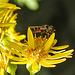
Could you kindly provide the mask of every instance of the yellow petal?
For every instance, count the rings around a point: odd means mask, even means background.
[[[24,40],[23,39],[27,36],[23,35],[18,35],[20,36],[15,36],[15,39],[18,41]]]
[[[22,55],[23,57],[23,54],[17,51],[12,49],[12,48],[9,47],[11,46],[5,46],[5,48],[12,52],[12,53],[17,55],[21,57]]]
[[[0,2],[0,8],[4,8],[15,9],[22,9],[20,7],[16,7],[16,5],[14,4],[8,3]]]
[[[17,17],[17,13],[15,14],[11,17],[10,22],[15,23],[16,21],[15,20]]]
[[[7,18],[11,11],[9,10],[8,9],[4,17],[2,22],[5,23],[7,19]]]
[[[34,39],[33,34],[30,28],[28,28],[27,36],[28,40],[28,43],[32,49],[36,48],[34,46]]]
[[[7,27],[16,25],[16,23],[0,23],[0,27]]]
[[[14,10],[11,10],[7,17],[6,21],[9,22],[12,17]]]
[[[57,39],[54,39],[52,46],[53,46],[57,43]]]
[[[18,51],[23,53],[24,52],[25,52],[21,46],[13,42],[9,41],[8,40],[8,45],[9,43],[10,47],[16,49],[14,50],[18,50]]]
[[[26,61],[22,62],[9,62],[12,64],[27,64],[28,62],[29,61]]]
[[[54,32],[47,41],[45,45],[44,51],[45,50],[49,50],[49,49],[51,46],[54,40],[55,34]]]
[[[5,13],[7,13],[8,10],[6,9],[2,10],[0,12],[0,19],[4,17]]]
[[[34,62],[32,65],[32,70],[35,72],[39,70],[39,66],[38,63]]]
[[[64,49],[70,46],[68,45],[63,45],[63,46],[51,47],[51,49],[58,50]]]
[[[50,50],[49,53],[55,53],[53,54],[64,52],[66,50],[56,51]]]
[[[70,56],[66,56],[66,58],[72,58],[72,56],[68,55]]]
[[[13,55],[8,54],[6,51],[2,50],[3,53],[9,58],[15,61],[26,61],[27,59],[28,58],[17,57]]]
[[[65,57],[71,54],[74,50],[69,50],[67,51],[62,53],[56,54],[47,58],[48,59],[57,59]]]
[[[0,68],[0,75],[4,75],[4,68],[2,68],[4,67]]]
[[[40,62],[40,64],[44,67],[55,67],[56,65],[49,64],[44,62]]]
[[[4,8],[5,7],[7,3],[4,3],[0,2],[0,8]]]
[[[22,58],[14,56],[4,53],[7,57],[15,61],[25,61],[26,59],[27,58]]]
[[[43,62],[51,64],[56,64],[61,63],[65,61],[66,61],[65,57],[64,59],[52,60],[43,60]]]

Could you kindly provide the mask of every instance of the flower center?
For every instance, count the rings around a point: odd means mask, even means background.
[[[34,49],[29,49],[27,52],[27,57],[29,61],[29,63],[38,62],[41,60],[43,59],[41,58],[46,58],[48,54],[48,52],[41,49],[36,48],[33,50]]]

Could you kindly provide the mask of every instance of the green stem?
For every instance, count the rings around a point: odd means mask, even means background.
[[[31,71],[30,75],[35,75],[37,74],[33,74]]]
[[[8,75],[8,73],[6,71],[4,75]]]

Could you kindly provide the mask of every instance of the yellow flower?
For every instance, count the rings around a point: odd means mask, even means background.
[[[10,26],[16,25],[16,22],[15,19],[17,18],[17,13],[16,14],[13,14],[14,11],[15,11],[15,9],[19,9],[19,7],[16,7],[15,5],[11,4],[8,3],[7,5],[6,3],[2,3],[0,4],[1,11],[0,11],[0,27],[9,27]],[[4,9],[2,9],[3,7]],[[2,6],[2,7],[1,7]],[[7,6],[8,6],[8,7]],[[7,8],[6,8],[7,7]],[[12,8],[11,7],[12,7]],[[8,9],[9,8],[9,9]]]
[[[7,56],[4,55],[6,54],[2,53],[6,51],[8,54],[9,55],[11,55],[11,50],[13,50],[12,48],[10,51],[10,47],[6,48],[5,46],[9,46],[8,42],[6,41],[8,40],[12,41],[12,40],[16,41],[17,39],[17,42],[21,45],[19,42],[21,40],[25,38],[25,35],[19,35],[19,33],[16,33],[15,29],[14,29],[16,24],[17,24],[15,19],[17,18],[17,12],[15,15],[14,12],[15,10],[20,9],[20,8],[13,4],[8,3],[7,4],[8,0],[3,0],[1,1],[0,2],[0,75],[4,75],[5,71],[6,73],[7,67],[8,65],[9,67],[8,63],[9,59]],[[18,57],[17,59],[19,60]]]
[[[7,65],[8,65],[9,58],[8,58],[2,53],[0,53],[0,75],[4,75],[4,73],[7,69]]]
[[[15,64],[27,64],[27,68],[30,72],[34,74],[35,73],[39,71],[41,66],[46,67],[55,67],[57,63],[58,64],[63,62],[67,59],[65,58],[69,58],[73,57],[71,56],[73,51],[74,51],[73,49],[69,50],[66,51],[66,48],[70,46],[68,45],[66,45],[54,47],[54,46],[57,42],[57,41],[55,38],[54,40],[55,34],[54,32],[48,39],[45,37],[44,38],[40,37],[36,37],[36,36],[34,37],[32,32],[30,28],[28,28],[27,39],[28,37],[28,42],[23,44],[26,46],[23,47],[13,42],[8,41],[9,45],[9,46],[4,47],[11,51],[11,52],[10,56],[9,53],[7,51],[3,51],[3,53],[9,57],[10,59],[15,60],[10,63]],[[15,56],[16,55],[18,56]]]
[[[7,3],[6,4],[7,0],[2,0],[0,3],[0,29],[2,27],[6,28],[4,27],[8,27],[11,26],[16,25],[16,20],[15,20],[17,17],[17,13],[15,14],[13,14],[14,11],[18,9],[20,9],[20,8],[13,4]],[[4,3],[4,1],[5,1],[5,2]]]
[[[6,33],[9,33],[7,35],[11,38],[9,39],[14,39],[18,41],[24,40],[23,39],[27,36],[23,35],[19,35],[20,33],[18,31],[18,34],[15,30],[15,26],[10,26],[6,31]]]
[[[1,1],[0,4],[0,29],[1,39],[0,40],[2,40],[4,36],[8,35],[8,37],[9,35],[12,40],[12,38],[20,41],[21,39],[25,38],[25,35],[17,35],[19,34],[14,31],[14,29],[16,24],[17,24],[15,19],[17,18],[17,13],[14,14],[14,11],[18,9],[20,9],[20,8],[13,4],[8,3],[2,1],[5,1],[5,0]]]
[[[20,9],[22,8],[16,6],[15,4],[7,3],[7,0],[6,2],[2,1],[0,1],[0,9],[4,8],[11,9],[15,9],[13,10]]]
[[[18,13],[14,14],[13,15],[14,10],[11,10],[5,9],[1,11],[0,14],[0,27],[7,27],[11,26],[16,25],[16,21],[15,20],[17,17],[16,18],[17,14]]]

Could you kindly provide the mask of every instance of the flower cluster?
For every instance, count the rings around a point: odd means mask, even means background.
[[[0,53],[0,75],[4,75],[5,70],[6,71],[9,59],[10,58],[8,58],[2,53]]]
[[[15,20],[17,17],[17,12],[15,15],[13,12],[18,9],[21,9],[18,7],[15,6],[17,5],[6,3],[7,2],[9,1],[6,1],[6,2],[0,2],[0,74],[4,75],[4,73],[7,69],[8,65],[8,63],[15,64],[26,64],[26,68],[27,68],[31,75],[33,75],[38,72],[41,68],[41,66],[46,67],[55,67],[57,63],[58,64],[61,63],[67,60],[65,59],[67,58],[71,58],[72,56],[72,52],[74,51],[73,49],[69,50],[66,50],[67,47],[69,47],[69,45],[57,46],[54,45],[57,43],[57,39],[55,39],[55,35],[54,31],[49,37],[41,37],[43,36],[36,37],[36,35],[33,35],[33,33],[31,29],[30,28],[29,26],[28,30],[27,35],[27,40],[24,41],[24,43],[19,42],[26,37],[25,35],[18,35],[21,33],[17,33],[15,30],[16,20]],[[12,73],[11,75],[13,75]]]
[[[56,65],[56,64],[64,62],[66,59],[66,58],[70,58],[72,57],[71,55],[73,54],[71,54],[73,51],[73,49],[66,51],[66,48],[70,46],[68,45],[66,45],[54,47],[54,46],[57,42],[57,41],[55,38],[54,40],[55,34],[54,32],[48,39],[46,37],[42,38],[40,35],[40,37],[36,37],[36,34],[35,36],[35,37],[34,37],[32,32],[30,28],[28,28],[28,31],[27,36],[28,40],[25,44],[24,42],[23,45],[20,45],[13,42],[8,41],[9,45],[8,47],[10,47],[10,49],[9,53],[10,51],[13,53],[9,54],[8,53],[8,52],[2,52],[10,58],[10,59],[15,60],[10,62],[13,64],[26,64],[27,69],[31,72],[29,73],[33,73],[34,74],[40,70],[41,66],[48,67],[55,67]],[[11,49],[14,48],[13,50]],[[6,47],[7,49],[7,46]],[[16,55],[18,56],[15,56]]]
[[[18,40],[19,41],[25,38],[25,35],[18,35],[21,33],[16,33],[15,28],[16,24],[17,24],[15,19],[17,18],[17,13],[14,14],[14,11],[18,9],[20,9],[20,8],[13,4],[8,3],[7,4],[8,0],[4,0],[0,1],[0,75],[4,75],[5,71],[6,72],[9,61],[9,58],[2,52],[5,51],[6,47],[5,49],[6,44],[7,46],[8,44],[7,40],[13,41],[14,40]],[[8,53],[11,54],[11,52]]]

